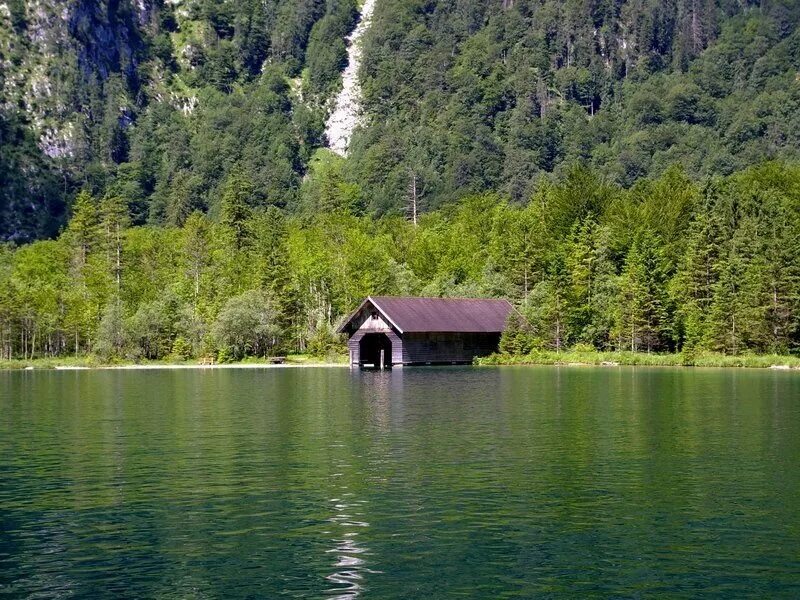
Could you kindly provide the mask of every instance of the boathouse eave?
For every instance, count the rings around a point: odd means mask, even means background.
[[[350,333],[350,332],[353,321],[357,316],[368,304],[374,307],[381,315],[398,333],[402,335],[403,331],[374,300],[371,296],[368,296],[348,317],[337,330],[337,334]]]
[[[371,302],[372,304],[382,315],[393,328],[395,328],[398,333],[402,334],[404,333],[403,329],[398,326],[391,318],[375,301],[371,296],[368,296],[367,300]]]

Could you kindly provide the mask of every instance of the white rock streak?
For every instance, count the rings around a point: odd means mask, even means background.
[[[361,118],[360,107],[361,88],[358,77],[362,54],[361,39],[370,26],[372,16],[377,0],[365,0],[362,8],[360,21],[354,30],[348,38],[348,64],[342,75],[343,81],[342,89],[336,99],[335,107],[326,124],[326,132],[330,149],[340,155],[346,156],[352,135]]]

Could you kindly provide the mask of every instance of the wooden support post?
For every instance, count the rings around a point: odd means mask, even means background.
[[[349,366],[351,370],[354,368],[353,354],[353,350],[349,350]]]
[[[380,354],[380,367],[379,367],[381,371],[384,370],[384,356],[385,350],[383,349],[381,349]]]

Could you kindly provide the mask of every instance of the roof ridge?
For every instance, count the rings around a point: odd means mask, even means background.
[[[381,296],[375,295],[373,296],[368,296],[368,298],[387,298],[392,299],[415,300],[454,300],[477,301],[493,301],[506,302],[511,303],[507,298],[485,298],[463,297],[448,297],[426,296],[389,296],[385,295]]]

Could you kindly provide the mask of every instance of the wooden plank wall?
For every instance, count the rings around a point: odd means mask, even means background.
[[[497,351],[501,334],[497,333],[484,334],[478,333],[456,333],[452,334],[438,333],[403,334],[403,363],[408,364],[449,363],[455,362],[470,363],[476,356],[485,356]]]

